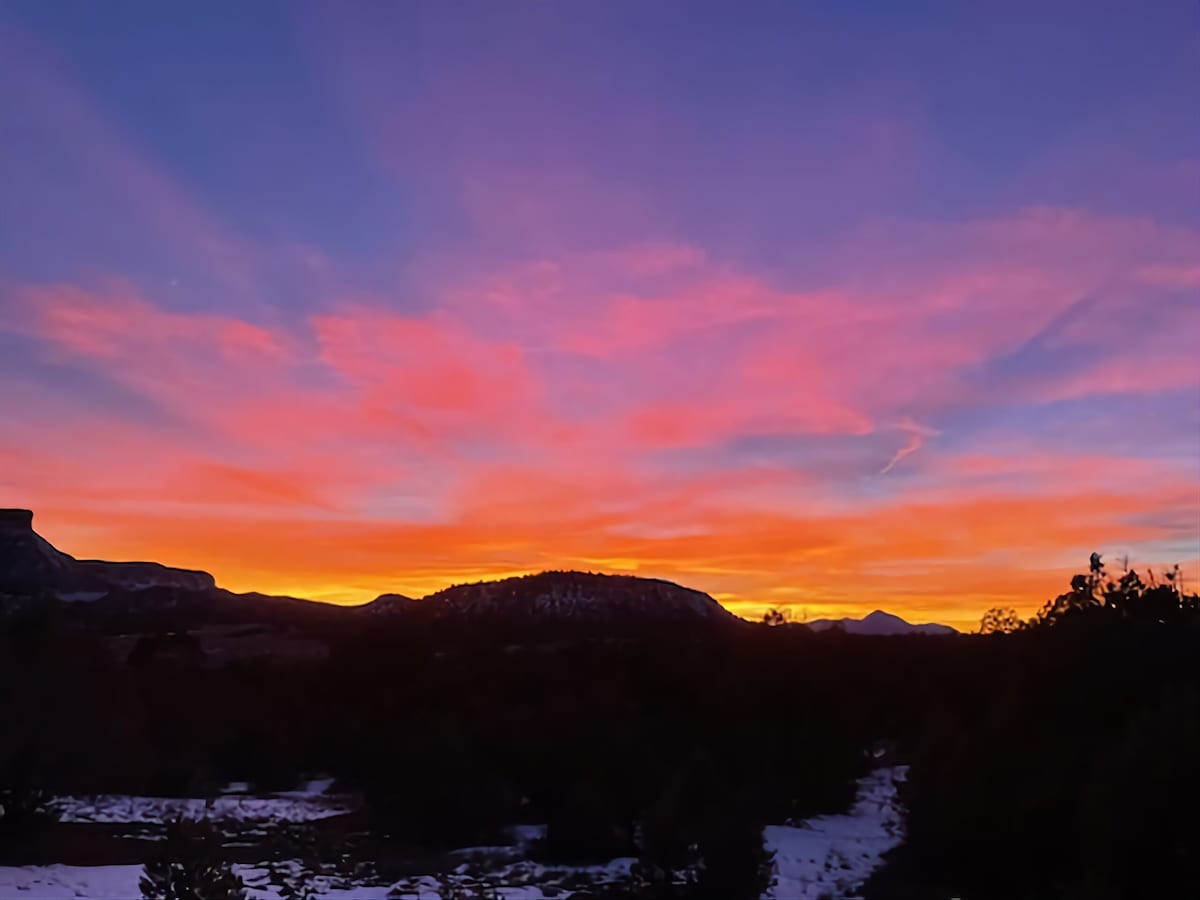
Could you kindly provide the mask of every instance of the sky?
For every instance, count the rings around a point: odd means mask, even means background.
[[[556,568],[644,574],[700,588],[747,617],[781,606],[795,616],[860,615],[876,608],[968,627],[997,604],[1028,614],[1063,589],[1094,549],[1145,566],[1179,562],[1200,578],[1200,48],[1196,3],[462,2],[0,2],[0,506],[32,507],[38,532],[76,557],[146,559],[213,572],[221,586],[354,604],[386,591],[419,596],[453,583]]]

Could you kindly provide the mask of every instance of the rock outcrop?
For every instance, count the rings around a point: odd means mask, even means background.
[[[132,591],[164,587],[187,591],[202,591],[216,588],[214,577],[205,572],[174,568],[151,562],[111,562],[96,560],[78,560],[56,549],[33,530],[33,514],[30,509],[0,509],[0,594],[15,596],[55,595],[70,601],[100,598],[112,591]]]
[[[35,532],[32,526],[33,512],[26,509],[0,509],[0,593],[20,596],[40,594],[59,586],[67,587],[72,578],[74,561],[71,557],[58,551]]]

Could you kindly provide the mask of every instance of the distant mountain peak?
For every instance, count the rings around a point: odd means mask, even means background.
[[[873,621],[904,622],[902,618],[894,614],[881,610],[875,610],[866,616],[861,621]]]
[[[957,630],[949,626],[935,623],[913,624],[894,614],[881,610],[875,610],[861,619],[848,618],[836,619],[817,619],[803,624],[815,631],[822,631],[834,628],[839,628],[850,634],[877,635],[923,634],[932,635],[956,634]]]

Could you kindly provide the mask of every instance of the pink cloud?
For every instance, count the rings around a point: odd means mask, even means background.
[[[1200,288],[1200,265],[1156,264],[1151,264],[1136,271],[1137,278],[1152,286],[1179,289],[1189,289]]]
[[[358,309],[334,315],[317,316],[312,322],[321,361],[345,379],[359,393],[366,408],[376,413],[426,417],[438,430],[483,432],[519,428],[537,413],[540,385],[519,344],[480,338],[447,316],[407,317],[369,309]]]
[[[69,352],[86,357],[115,359],[134,354],[152,354],[160,365],[166,363],[171,353],[186,347],[198,347],[246,362],[286,360],[291,352],[284,338],[266,328],[223,315],[172,313],[144,299],[132,285],[118,281],[111,283],[99,294],[70,285],[26,288],[18,293],[17,306],[11,313],[7,325],[10,330],[36,335]]]
[[[780,298],[752,279],[733,277],[719,277],[715,280],[692,286],[674,296],[651,298],[619,294],[600,301],[577,316],[562,314],[559,330],[552,338],[554,347],[560,351],[604,358],[661,347],[695,334],[773,318],[781,314]]]
[[[1146,358],[1141,354],[1099,361],[1084,371],[1034,384],[1030,395],[1039,402],[1050,402],[1096,396],[1152,394],[1158,392],[1180,390],[1200,386],[1200,357],[1186,355],[1188,349],[1167,347],[1162,355]],[[1193,337],[1200,340],[1200,332],[1192,331]]]

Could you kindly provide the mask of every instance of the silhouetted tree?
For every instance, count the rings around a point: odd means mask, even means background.
[[[31,746],[24,746],[0,766],[0,847],[16,844],[26,845],[41,840],[52,825],[58,821],[59,815],[53,804],[51,795],[42,787],[37,769],[36,752]]]
[[[1096,759],[1081,798],[1082,895],[1103,900],[1137,896],[1176,896],[1179,884],[1200,884],[1195,854],[1200,837],[1195,811],[1200,802],[1200,700],[1194,688],[1165,690],[1158,701],[1132,720],[1121,735]]]
[[[980,634],[1007,634],[1020,630],[1025,624],[1015,610],[1008,608],[994,608],[987,611],[981,619]]]
[[[697,900],[758,900],[774,883],[774,853],[766,849],[763,838],[763,826],[747,808],[735,802],[730,804],[717,804],[705,824],[698,842],[701,865],[689,896]]]
[[[1151,572],[1148,585],[1125,559],[1121,576],[1115,579],[1107,573],[1100,554],[1094,553],[1090,556],[1089,573],[1073,576],[1071,590],[1046,604],[1037,616],[1036,624],[1053,626],[1070,621],[1112,622],[1123,621],[1160,625],[1180,623],[1194,618],[1200,603],[1197,598],[1185,596],[1180,589],[1179,565],[1164,573],[1164,582],[1160,584]]]
[[[632,822],[624,821],[612,791],[603,789],[594,784],[586,782],[574,786],[569,792],[565,803],[548,819],[546,836],[537,849],[540,856],[550,862],[573,864],[598,863],[629,854],[632,849]]]
[[[670,898],[683,895],[678,882],[689,884],[699,861],[699,829],[704,811],[702,806],[718,784],[715,763],[707,753],[697,751],[666,785],[657,799],[642,815],[638,829],[640,856],[633,870],[634,879],[656,897]]]
[[[788,621],[788,617],[784,612],[777,608],[770,608],[764,615],[762,620],[763,624],[774,627],[786,624]]]
[[[633,876],[653,898],[687,898],[693,900],[756,900],[773,883],[774,856],[763,844],[763,826],[745,792],[723,773],[712,754],[697,750],[665,787],[659,798],[644,814],[640,823],[641,854]]]

